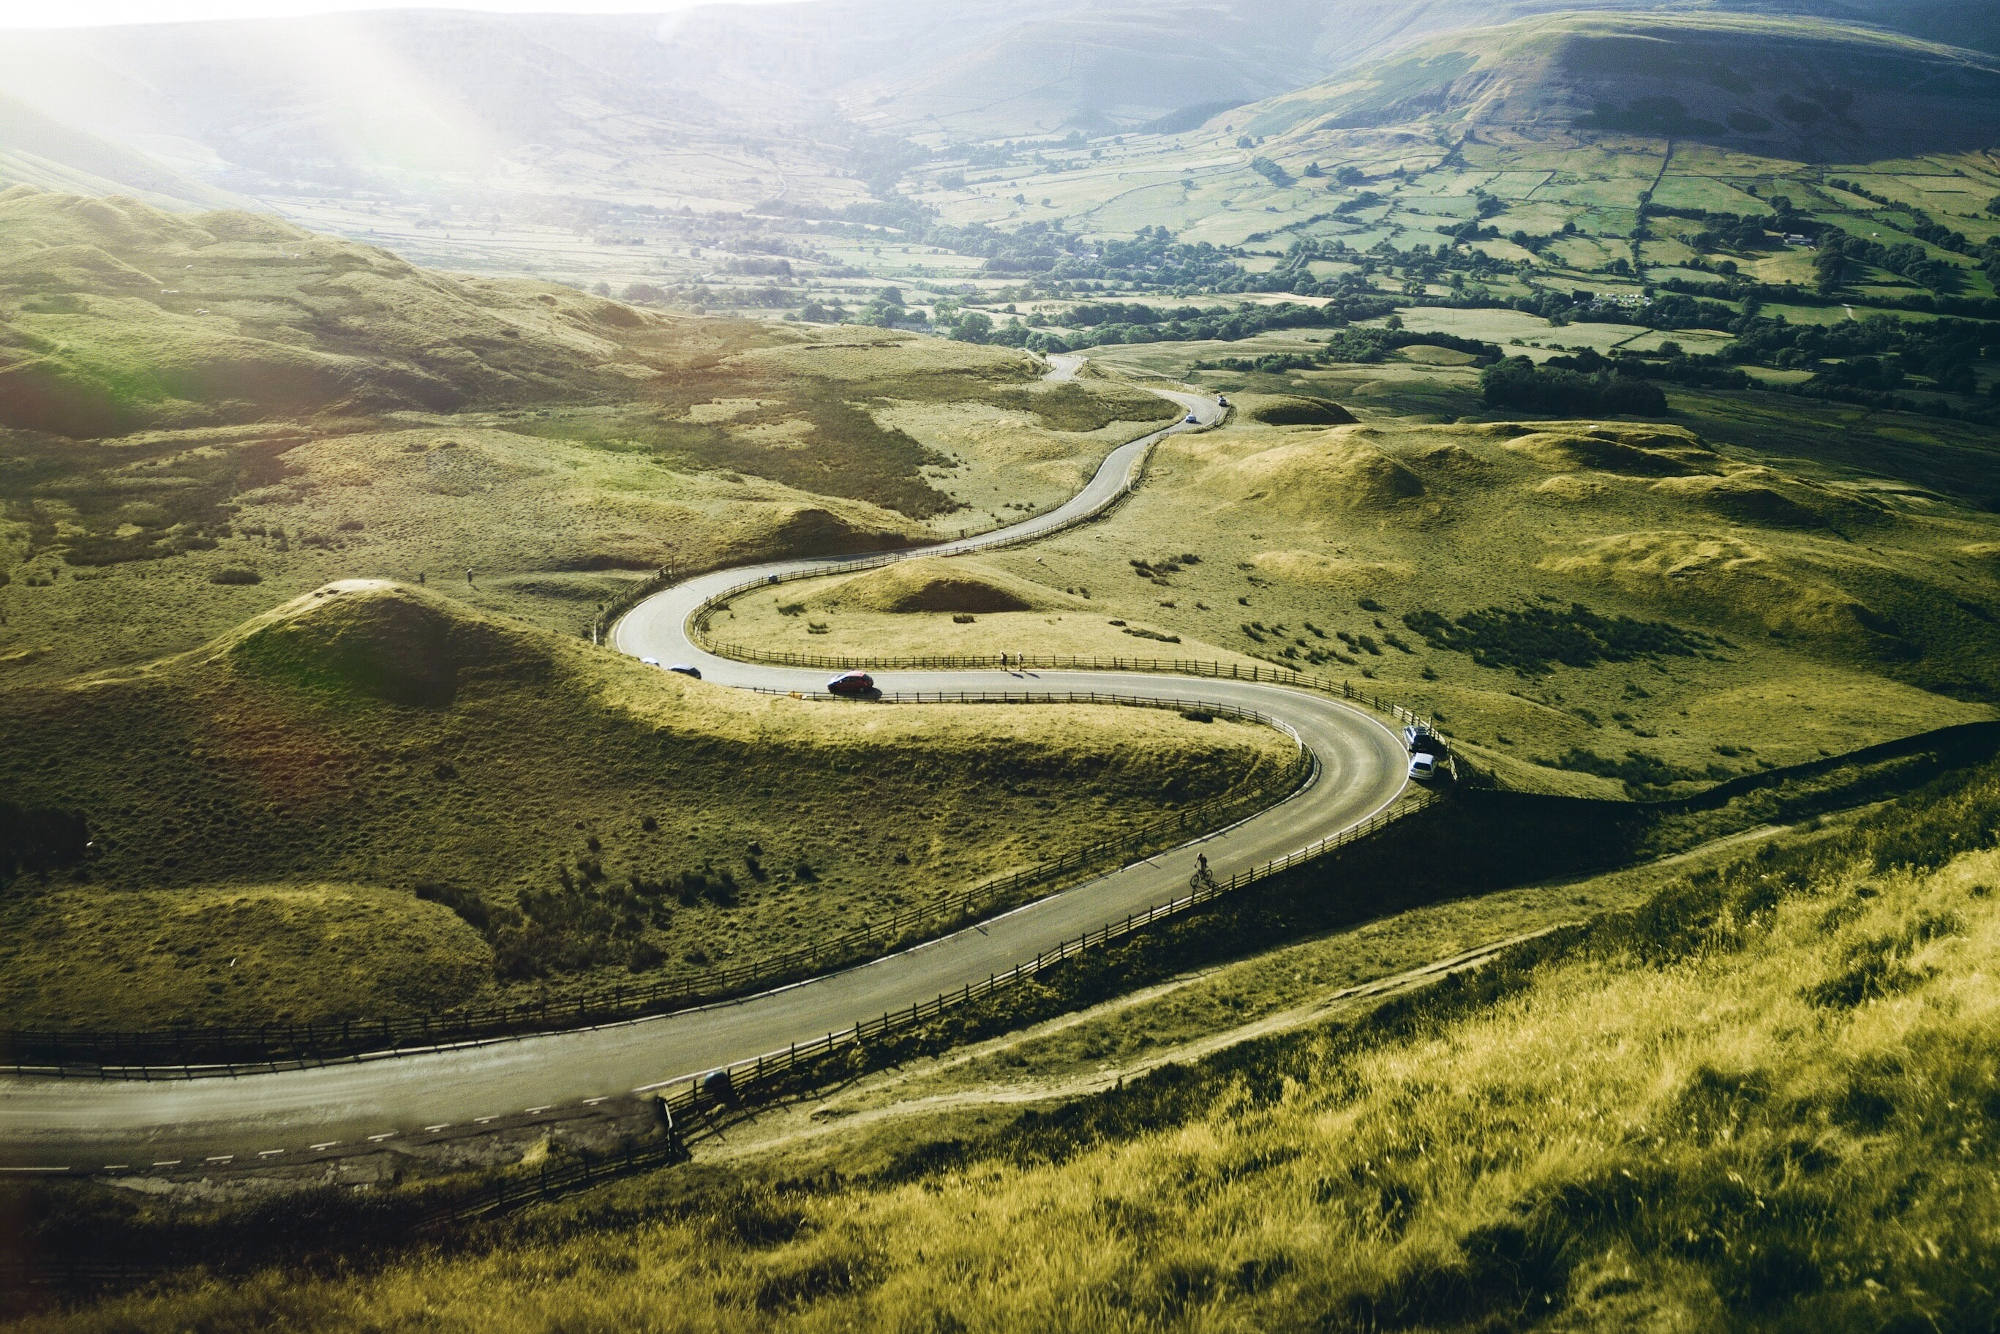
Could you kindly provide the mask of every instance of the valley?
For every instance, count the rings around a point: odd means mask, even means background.
[[[636,14],[398,11],[6,31],[0,54],[0,1208],[0,1323],[26,1331],[153,1328],[1186,1329],[1985,1328],[1995,1101],[1989,997],[2000,711],[2000,28],[1943,0],[985,4],[825,0]]]

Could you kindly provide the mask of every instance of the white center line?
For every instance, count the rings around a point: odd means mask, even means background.
[[[379,1142],[395,1136],[396,1132],[392,1131],[369,1136],[367,1137],[370,1142]]]
[[[339,1141],[330,1141],[313,1144],[308,1147],[313,1151],[322,1152],[339,1144]]]
[[[425,1126],[424,1129],[427,1133],[435,1133],[450,1127],[450,1123],[442,1123],[438,1124]]]
[[[156,1161],[151,1164],[154,1167],[171,1167],[180,1165],[183,1160],[177,1159],[173,1160],[168,1160]]]

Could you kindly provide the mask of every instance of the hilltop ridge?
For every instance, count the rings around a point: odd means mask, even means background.
[[[218,424],[339,409],[444,411],[474,403],[567,399],[656,374],[666,349],[716,331],[548,284],[461,278],[425,271],[374,247],[314,234],[277,219],[247,213],[176,214],[124,197],[94,198],[14,187],[0,195],[0,425],[78,436],[104,435],[146,426]]]
[[[1695,140],[1802,161],[1856,161],[1988,147],[2000,107],[2000,58],[1859,27],[1789,18],[1666,14],[1625,15],[1572,12],[1452,32],[1415,45],[1388,61],[1229,113],[1230,123],[1254,136],[1372,128],[1424,121],[1466,135],[1487,131],[1565,129]]]

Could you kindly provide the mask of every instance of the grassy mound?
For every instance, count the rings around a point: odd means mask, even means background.
[[[1237,410],[1249,420],[1273,426],[1335,426],[1353,424],[1356,420],[1346,409],[1329,400],[1301,396],[1256,394],[1240,396],[1236,403]]]
[[[1586,540],[1576,554],[1545,558],[1543,568],[1660,603],[1701,611],[1717,622],[1738,620],[1789,633],[1849,639],[1866,638],[1873,615],[1853,595],[1793,570],[1768,548],[1743,539],[1683,532],[1659,531],[1608,535]]]
[[[1533,489],[1536,494],[1575,504],[1589,503],[1606,497],[1613,487],[1602,479],[1570,473],[1563,473],[1543,480],[1535,484]]]
[[[1659,447],[1635,444],[1607,436],[1555,431],[1536,431],[1508,442],[1508,449],[1545,467],[1565,472],[1583,469],[1642,476],[1684,476],[1698,471],[1686,459]]]
[[[1737,521],[1755,526],[1794,529],[1842,528],[1885,520],[1889,514],[1881,505],[1781,476],[1770,468],[1741,468],[1723,476],[1696,476],[1669,478],[1653,484],[1654,492],[1679,499]]]
[[[935,893],[1034,862],[1157,817],[1161,809],[1260,782],[1284,763],[1289,746],[1269,730],[1123,709],[867,708],[763,697],[703,684],[410,587],[359,579],[330,585],[258,616],[199,650],[132,672],[0,695],[0,797],[28,809],[81,812],[97,847],[75,884],[14,885],[8,906],[14,965],[0,975],[0,996],[18,1022],[139,1026],[240,1013],[235,996],[291,1014],[408,1013],[543,978],[581,982],[701,972],[725,956],[743,962],[836,934]],[[276,961],[325,954],[329,970],[369,931],[382,938],[381,981],[371,992],[346,971],[338,985]],[[149,911],[160,919],[147,944],[80,952],[84,933],[110,935]],[[220,905],[241,930],[210,929],[211,914],[164,910],[177,894]],[[229,958],[272,960],[252,983],[223,978]],[[98,1008],[66,1012],[57,1002],[92,986]],[[438,931],[443,903],[472,931]],[[194,968],[216,988],[161,973]],[[59,966],[75,973],[60,989],[42,983]]]
[[[493,623],[462,615],[446,601],[380,580],[352,580],[333,583],[264,615],[220,641],[219,652],[255,675],[298,688],[435,708],[448,707],[457,693],[461,671],[494,669],[518,682],[547,676],[546,660]]]
[[[897,613],[1003,613],[1050,609],[1076,601],[996,570],[963,560],[934,558],[908,561],[833,583],[808,597],[805,604],[810,609]]]
[[[1372,428],[1356,427],[1337,429],[1256,453],[1239,461],[1234,491],[1241,503],[1261,502],[1281,513],[1312,517],[1330,512],[1363,512],[1392,510],[1427,493],[1425,483],[1415,472],[1371,443]]]
[[[1434,344],[1416,343],[1407,345],[1397,350],[1396,355],[1399,359],[1417,364],[1431,366],[1466,366],[1476,364],[1479,359],[1476,354]]]

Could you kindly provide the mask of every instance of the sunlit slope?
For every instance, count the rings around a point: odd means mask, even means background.
[[[1095,376],[1047,384],[1041,363],[1023,352],[872,329],[819,329],[653,314],[562,287],[431,274],[378,251],[244,213],[176,215],[134,202],[15,189],[0,198],[0,428],[13,428],[0,529],[0,607],[11,629],[0,670],[44,679],[190,647],[280,597],[344,576],[449,577],[470,598],[578,634],[604,604],[661,567],[704,568],[770,555],[865,550],[995,525],[1069,497],[1107,451],[1174,411],[1163,399]]]
[[[778,699],[703,684],[413,588],[377,581],[344,581],[274,608],[196,651],[120,676],[4,693],[0,795],[24,808],[81,811],[96,847],[74,882],[11,889],[4,978],[9,1012],[22,1021],[126,1027],[173,1017],[274,1018],[450,1003],[509,980],[697,976],[709,962],[774,955],[982,877],[1086,844],[1181,804],[1265,780],[1288,762],[1290,744],[1266,729],[1118,708],[886,707]],[[319,952],[330,969],[363,939],[383,966],[379,985],[346,976],[319,994]],[[123,971],[166,992],[141,1003],[110,974]]]
[[[1694,140],[1800,161],[1861,161],[1991,146],[2000,117],[2000,59],[1871,30],[1803,20],[1733,17],[1719,14],[1622,16],[1570,13],[1445,34],[1376,63],[1228,116],[1235,129],[1255,135],[1288,135],[1423,122],[1459,135],[1470,129],[1571,129]]]
[[[17,188],[0,194],[0,391],[0,425],[80,436],[115,434],[142,427],[203,425],[310,416],[325,411],[443,410],[529,399],[568,400],[649,379],[674,356],[721,341],[716,333],[571,291],[536,284],[463,280],[423,272],[377,249],[311,234],[274,219],[238,213],[177,216],[123,198],[97,199]]]
[[[179,209],[240,207],[243,201],[224,190],[195,180],[141,153],[72,127],[15,99],[0,94],[0,188],[19,184],[91,195],[131,194],[157,205]]]
[[[878,1113],[845,1089],[747,1153],[741,1131],[698,1147],[696,1161],[547,1207],[449,1250],[415,1249],[367,1274],[318,1279],[276,1269],[248,1281],[198,1275],[48,1323],[74,1330],[288,1321],[539,1330],[551,1303],[606,1326],[644,1323],[663,1307],[700,1310],[701,1329],[1453,1330],[1666,1328],[1985,1329],[2000,1231],[1993,1190],[2000,1023],[1989,978],[2000,957],[2000,854],[1992,847],[2000,784],[1991,766],[1944,780],[1852,825],[1796,834],[1727,863],[1669,877],[1638,908],[1558,932],[1462,976],[1417,985],[1378,1007],[1327,994],[1270,1033],[1236,1025],[1227,968],[1038,1034],[1045,1049],[1089,1032],[1093,1093],[1007,1082],[1038,1044],[975,1053],[970,1087]],[[1224,1048],[1138,1074],[1111,1025],[1173,1034],[1206,1019],[1227,1034]],[[948,1090],[968,1062],[929,1068]]]
[[[1810,468],[1712,444],[1682,426],[1595,422],[1271,426],[1250,420],[1280,398],[1244,395],[1244,414],[1224,430],[1170,439],[1157,450],[1144,487],[1111,519],[1086,533],[889,580],[873,574],[749,595],[712,629],[722,639],[797,651],[852,654],[931,643],[969,654],[1021,651],[1274,663],[1437,709],[1453,737],[1495,766],[1504,782],[1613,795],[1650,795],[1988,714],[2000,685],[2000,518],[1930,491],[1857,470]]]

